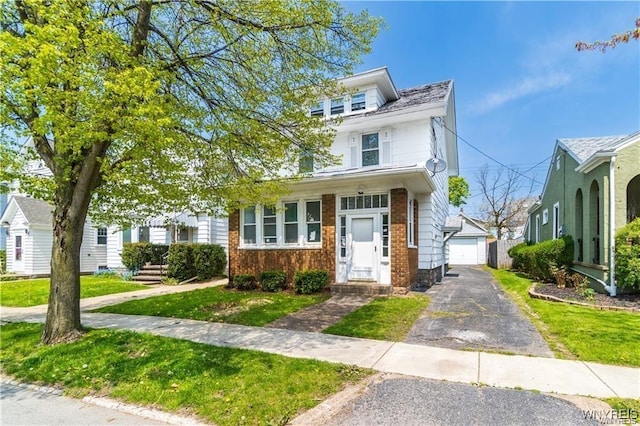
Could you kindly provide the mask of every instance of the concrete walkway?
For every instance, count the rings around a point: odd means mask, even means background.
[[[339,321],[346,315],[371,302],[374,298],[370,297],[349,295],[335,295],[326,301],[300,310],[280,318],[266,325],[265,327],[286,329],[297,331],[320,332]]]
[[[475,383],[504,388],[517,388],[572,395],[607,397],[640,398],[640,368],[621,367],[587,362],[457,350],[405,343],[353,338],[302,331],[205,322],[182,319],[110,314],[86,313],[82,313],[82,322],[85,327],[131,330],[218,346],[250,349],[294,357],[357,365],[383,372],[464,383]],[[159,294],[178,292],[224,284],[225,280],[187,286],[152,288],[129,294],[124,293],[82,300],[83,309]],[[27,308],[0,308],[2,322],[44,322],[46,307]]]

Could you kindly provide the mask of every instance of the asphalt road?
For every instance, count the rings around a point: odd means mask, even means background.
[[[2,381],[0,385],[0,405],[1,411],[0,422],[3,426],[7,425],[79,425],[161,425],[172,424],[126,413],[112,409],[102,407],[75,399],[62,396],[57,392],[49,390],[37,390],[29,386],[12,384]]]
[[[432,298],[431,303],[412,328],[407,337],[406,342],[462,350],[494,350],[534,356],[553,357],[553,353],[537,330],[495,282],[490,274],[478,267],[462,266],[454,266],[440,283],[433,286],[425,293]]]
[[[599,425],[598,421],[585,418],[585,411],[570,402],[551,396],[529,391],[503,389],[414,378],[397,377],[387,379],[371,384],[361,396],[345,404],[331,419],[323,419],[321,423],[328,426],[383,425],[403,426],[450,425],[490,425],[494,426],[535,425]],[[606,413],[603,409],[597,413]]]

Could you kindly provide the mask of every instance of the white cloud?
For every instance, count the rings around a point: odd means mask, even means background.
[[[564,86],[570,83],[573,78],[568,73],[562,72],[552,72],[543,75],[527,77],[520,81],[512,85],[487,94],[479,101],[476,107],[476,111],[483,113],[493,110],[509,102],[517,99]]]

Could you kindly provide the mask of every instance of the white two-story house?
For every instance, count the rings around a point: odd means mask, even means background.
[[[308,269],[326,269],[335,288],[346,291],[364,284],[380,293],[400,292],[419,284],[430,284],[441,279],[445,264],[444,225],[448,210],[448,177],[458,173],[458,164],[454,89],[452,80],[397,90],[386,67],[361,73],[339,80],[349,95],[323,99],[311,108],[310,114],[327,117],[342,116],[331,152],[343,160],[338,165],[314,170],[308,177],[291,184],[290,193],[274,206],[252,206],[237,210],[229,216],[229,275],[248,273],[258,276],[261,271],[285,270],[290,283],[295,272]],[[434,160],[445,168],[435,173],[427,169],[427,161],[433,167]]]

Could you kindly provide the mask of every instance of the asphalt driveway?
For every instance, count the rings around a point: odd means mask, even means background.
[[[553,357],[553,353],[537,330],[502,290],[490,274],[479,267],[465,266],[454,266],[440,283],[433,286],[426,292],[433,300],[414,325],[407,337],[406,342],[455,349],[490,350],[503,351],[517,354]]]

